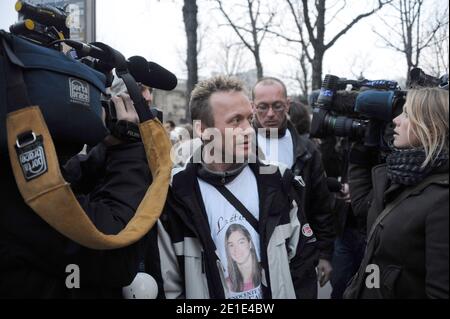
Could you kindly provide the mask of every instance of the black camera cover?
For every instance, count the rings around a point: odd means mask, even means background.
[[[5,37],[7,43],[15,57],[20,61],[29,99],[32,105],[39,105],[58,151],[58,145],[73,146],[74,149],[81,149],[84,144],[94,145],[101,141],[106,135],[107,131],[101,119],[101,93],[105,91],[105,76],[83,64],[57,51],[34,44],[19,37],[1,32],[0,37]],[[4,52],[0,57],[0,108],[2,116],[11,111],[6,104],[8,76],[6,72],[6,63],[12,63]],[[6,144],[5,123],[2,119],[0,126],[0,143],[2,154],[7,149]]]

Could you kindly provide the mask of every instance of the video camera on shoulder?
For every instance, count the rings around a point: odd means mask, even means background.
[[[19,15],[20,21],[10,27],[10,33],[2,32],[1,36],[6,42],[9,54],[4,54],[0,48],[0,58],[15,62],[23,71],[30,99],[33,104],[39,105],[56,144],[66,147],[70,145],[75,149],[69,153],[75,154],[86,144],[93,146],[102,140],[110,132],[124,138],[132,136],[137,139],[139,131],[136,126],[126,123],[118,123],[111,112],[111,102],[105,90],[112,84],[112,69],[120,69],[119,76],[126,78],[125,83],[138,112],[139,118],[162,118],[162,111],[147,106],[140,93],[138,82],[153,88],[172,91],[178,83],[175,75],[154,62],[148,62],[145,58],[137,56],[125,59],[120,52],[102,43],[98,42],[88,44],[70,39],[69,16],[65,9],[46,5],[33,5],[23,1],[17,1],[15,8]],[[102,107],[109,116],[105,128],[101,119]],[[72,48],[69,52],[63,53],[63,43]],[[6,151],[6,142],[2,135],[1,148]],[[145,111],[147,116],[141,116]]]
[[[327,73],[324,79],[321,89],[316,101],[313,101],[313,117],[311,125],[311,137],[322,138],[330,136],[347,137],[351,140],[364,142],[365,146],[386,150],[389,150],[392,143],[394,125],[391,121],[401,113],[406,99],[406,91],[402,91],[396,81],[382,80],[347,80]],[[448,89],[448,76],[437,78],[427,75],[418,67],[410,72],[410,87],[437,86]],[[352,90],[346,90],[350,84]]]
[[[390,143],[386,139],[386,130],[389,130],[393,119],[396,115],[401,113],[403,105],[405,101],[406,92],[400,90],[396,81],[379,80],[375,81],[365,80],[358,81],[343,79],[333,75],[326,75],[321,89],[313,110],[313,117],[311,127],[311,136],[321,138],[332,136],[347,137],[353,140],[364,140],[365,146],[376,147],[386,146]],[[352,91],[345,91],[348,85],[352,86]]]

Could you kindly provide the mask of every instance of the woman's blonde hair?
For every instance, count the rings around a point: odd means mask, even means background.
[[[404,107],[410,122],[409,131],[418,138],[425,151],[426,158],[422,166],[424,167],[431,162],[435,160],[438,155],[443,151],[448,152],[449,146],[449,91],[438,88],[421,88],[408,91],[406,102]]]

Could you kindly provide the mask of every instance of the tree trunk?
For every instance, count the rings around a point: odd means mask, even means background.
[[[307,100],[309,91],[309,86],[308,84],[310,80],[309,72],[308,71],[308,67],[306,64],[306,57],[304,53],[303,53],[299,59],[303,77],[302,78],[303,85],[302,83],[301,87],[302,91],[302,95],[305,100]]]
[[[325,0],[319,0],[315,2],[316,9],[318,13],[317,16],[316,38],[312,42],[314,50],[314,57],[312,63],[312,90],[316,90],[321,88],[322,80],[322,67],[324,55],[327,49],[324,42],[325,36],[325,10],[326,12]]]
[[[322,69],[323,59],[325,51],[317,50],[315,52],[314,58],[312,62],[312,90],[316,90],[321,88],[322,82]]]
[[[410,77],[410,72],[411,70],[414,66],[411,61],[407,58],[407,68],[406,81],[406,85],[409,85],[410,83],[411,78]]]
[[[256,51],[254,55],[255,59],[256,68],[257,72],[257,79],[259,80],[264,77],[263,72],[263,68],[260,57],[259,51],[260,50]]]
[[[184,0],[183,12],[183,16],[187,38],[187,58],[186,62],[188,74],[186,93],[186,120],[190,121],[189,102],[191,93],[198,81],[198,65],[197,58],[198,54],[197,49],[197,33],[198,23],[197,18],[198,8],[196,0]]]

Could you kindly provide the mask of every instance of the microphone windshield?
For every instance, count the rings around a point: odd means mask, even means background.
[[[128,68],[131,74],[132,74],[136,81],[153,88],[165,90],[173,90],[177,85],[177,77],[172,73],[158,64],[153,62],[149,62],[144,58],[140,56],[134,56],[129,58],[128,63]]]

